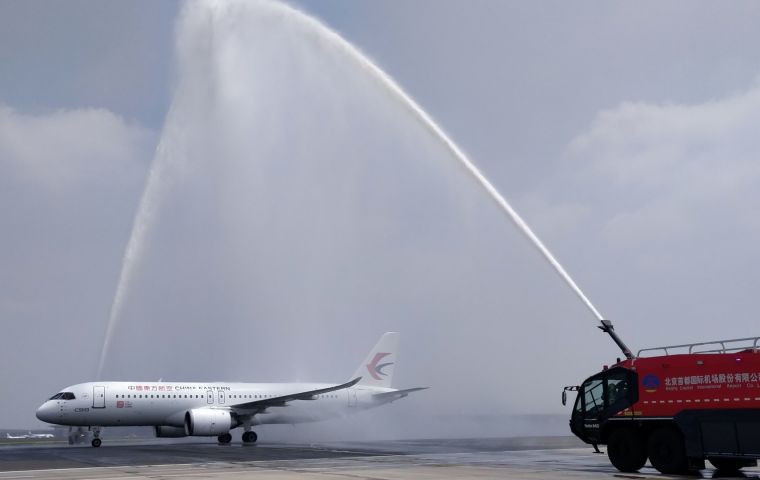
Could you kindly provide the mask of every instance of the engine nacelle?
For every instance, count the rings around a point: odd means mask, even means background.
[[[204,408],[189,410],[185,416],[185,427],[189,435],[194,436],[215,436],[225,434],[229,432],[233,425],[233,420],[229,411]]]
[[[183,427],[159,426],[155,426],[155,433],[156,437],[163,438],[175,438],[186,437],[187,435],[186,429]]]

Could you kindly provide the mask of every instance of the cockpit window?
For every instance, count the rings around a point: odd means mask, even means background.
[[[66,400],[73,400],[75,399],[75,395],[71,392],[60,392],[49,399],[52,400],[59,400],[57,399]]]

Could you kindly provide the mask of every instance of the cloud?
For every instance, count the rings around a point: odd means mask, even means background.
[[[145,155],[145,149],[153,140],[153,134],[145,128],[129,122],[109,111],[101,109],[85,109],[63,110],[37,115],[29,115],[0,104],[0,169],[7,175],[14,175],[18,182],[59,191],[81,187],[83,183],[95,181],[136,168],[143,169],[151,157]]]
[[[746,337],[755,330],[757,270],[753,267],[760,261],[756,245],[760,227],[755,208],[760,197],[760,136],[756,135],[760,118],[760,82],[743,91],[689,104],[638,102],[624,102],[598,113],[587,129],[574,137],[565,148],[560,167],[532,197],[527,197],[528,220],[536,219],[537,233],[546,235],[549,246],[557,245],[557,253],[606,316],[615,319],[619,331],[634,348],[719,338]],[[717,328],[715,319],[729,319]]]
[[[119,264],[155,142],[155,133],[103,109],[79,109],[30,114],[0,104],[0,221],[2,236],[0,245],[0,320],[4,333],[0,338],[0,364],[16,366],[1,370],[0,383],[26,385],[29,395],[7,400],[1,424],[8,427],[28,428],[34,421],[34,403],[29,398],[45,398],[62,385],[79,382],[88,375],[83,359],[96,359],[103,336],[106,316],[118,273]],[[18,362],[20,358],[28,359],[31,351],[35,361]]]
[[[616,244],[629,246],[646,244],[653,241],[662,242],[682,241],[686,236],[703,234],[717,224],[737,230],[757,229],[752,198],[756,196],[760,177],[760,164],[757,160],[760,144],[757,126],[760,122],[760,83],[748,90],[728,97],[693,105],[657,104],[629,102],[599,113],[588,131],[576,137],[569,146],[567,152],[571,163],[583,166],[580,173],[584,180],[594,184],[597,191],[619,208],[606,219],[603,231],[605,237]],[[712,216],[715,222],[704,221]]]

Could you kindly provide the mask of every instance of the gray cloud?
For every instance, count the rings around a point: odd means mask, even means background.
[[[30,115],[0,105],[0,219],[2,223],[2,248],[0,252],[0,317],[3,327],[0,343],[0,361],[4,366],[2,380],[3,385],[26,385],[28,397],[7,395],[3,424],[13,427],[29,426],[33,423],[34,400],[49,397],[50,381],[29,381],[49,376],[65,383],[80,381],[82,368],[97,353],[103,337],[103,315],[107,312],[117,275],[120,257],[155,139],[153,133],[103,109],[66,110]]]
[[[600,112],[586,131],[578,135],[567,147],[562,168],[548,184],[542,199],[534,201],[533,211],[548,233],[564,223],[555,221],[569,210],[583,213],[559,232],[565,244],[588,245],[600,259],[614,260],[614,272],[605,267],[605,274],[617,279],[613,287],[601,290],[600,297],[615,300],[613,310],[637,346],[732,336],[755,335],[753,288],[759,278],[751,266],[758,261],[754,243],[759,231],[755,208],[760,172],[757,160],[760,144],[755,127],[760,119],[760,90],[756,84],[745,91],[693,104],[627,102]],[[646,333],[656,329],[656,338]]]

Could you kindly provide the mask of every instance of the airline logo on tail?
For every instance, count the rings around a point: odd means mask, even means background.
[[[374,357],[370,363],[366,365],[367,369],[370,374],[375,380],[380,380],[389,374],[383,372],[383,369],[393,364],[393,362],[389,362],[380,364],[379,362],[391,353],[382,353],[378,352]]]

